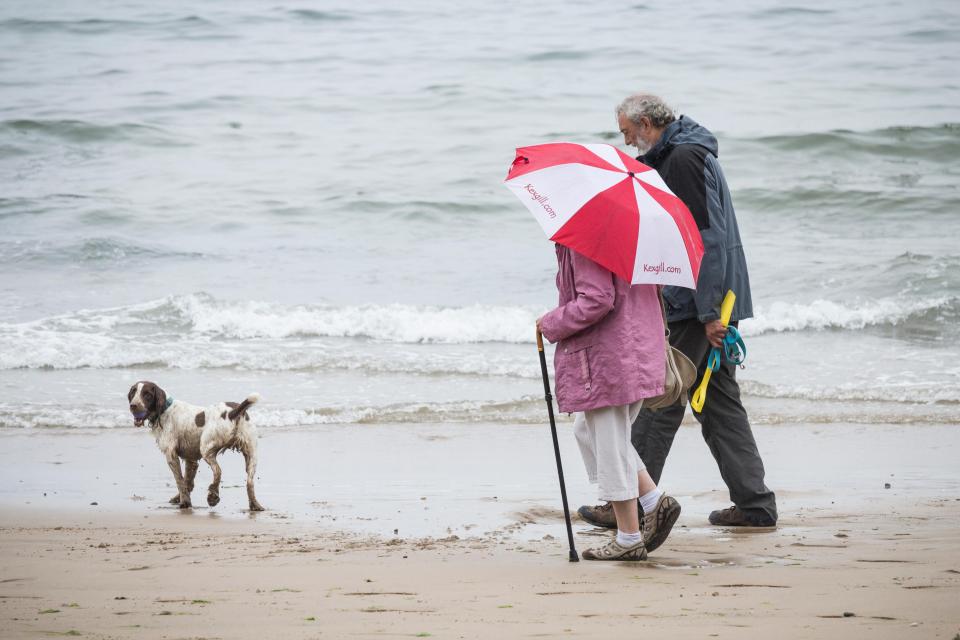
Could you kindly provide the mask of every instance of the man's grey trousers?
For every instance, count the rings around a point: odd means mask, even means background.
[[[703,437],[718,465],[722,477],[728,488],[731,500],[754,523],[761,526],[771,526],[777,519],[775,495],[764,483],[764,467],[744,408],[741,402],[739,386],[735,378],[736,366],[723,359],[719,369],[712,374],[702,414],[693,413],[701,425]],[[670,407],[657,411],[642,409],[632,428],[631,439],[653,480],[659,484],[661,474],[673,441],[684,415],[685,407],[678,403]],[[706,368],[711,346],[706,337],[703,324],[696,319],[669,323],[671,344],[685,354],[697,367],[697,381],[694,388],[698,385]]]

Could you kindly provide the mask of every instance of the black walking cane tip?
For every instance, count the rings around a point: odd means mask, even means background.
[[[554,451],[556,461],[568,541],[570,553],[569,562],[579,562],[575,549],[572,528],[563,474],[555,421],[552,404],[546,360],[542,342],[542,333],[537,326],[537,338],[540,364],[544,387],[545,398],[550,425]]]

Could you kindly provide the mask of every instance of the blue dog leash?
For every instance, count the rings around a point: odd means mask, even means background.
[[[724,353],[726,359],[735,365],[741,365],[745,361],[747,354],[745,344],[737,328],[731,325],[727,327],[727,333],[724,337],[723,341]]]
[[[742,365],[746,358],[747,354],[745,344],[739,332],[736,327],[729,325],[722,341],[723,357],[728,361],[735,365]],[[708,358],[708,368],[715,372],[719,369],[721,358],[721,349],[718,347],[713,347]]]
[[[736,296],[732,290],[728,290],[720,306],[720,321],[726,330],[721,342],[723,353],[727,360],[736,365],[742,364],[746,357],[746,351],[744,343],[737,329],[730,324],[731,318]],[[693,392],[690,400],[691,408],[698,413],[702,411],[706,399],[706,395],[712,373],[719,369],[721,360],[721,347],[712,348],[708,357],[707,367],[704,373],[700,384]]]

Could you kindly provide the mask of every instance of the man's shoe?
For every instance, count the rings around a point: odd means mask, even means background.
[[[734,505],[726,509],[713,511],[709,516],[709,522],[714,525],[718,526],[741,527],[772,527],[776,526],[776,521],[768,517],[752,517],[747,514]]]
[[[643,533],[646,551],[651,552],[661,546],[670,533],[681,512],[681,508],[678,502],[672,497],[665,494],[660,497],[654,510],[649,514],[642,515]]]
[[[601,547],[588,549],[582,552],[582,557],[586,560],[627,561],[642,561],[647,559],[647,553],[642,540],[634,545],[627,547],[621,546],[614,537],[613,539]]]
[[[598,527],[609,528],[615,529],[617,527],[615,514],[614,514],[611,503],[608,502],[601,505],[589,506],[582,506],[577,510],[582,519],[591,524]]]

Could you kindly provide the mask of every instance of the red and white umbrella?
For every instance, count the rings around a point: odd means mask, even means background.
[[[549,238],[590,258],[632,284],[661,284],[695,288],[704,249],[696,222],[683,202],[673,194],[656,171],[608,144],[581,144],[558,142],[519,148],[504,183],[531,211]]]

